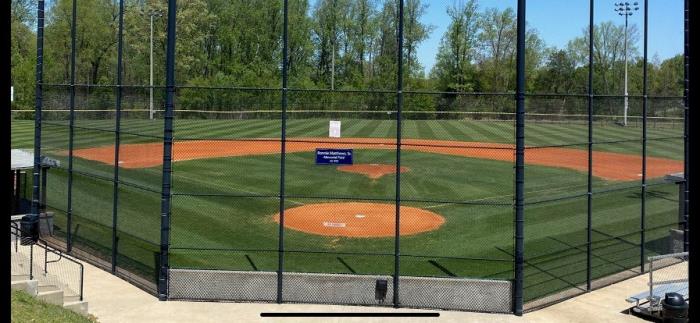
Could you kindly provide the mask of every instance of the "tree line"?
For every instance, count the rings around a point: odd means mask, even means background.
[[[292,88],[390,90],[396,87],[398,0],[289,0],[289,81]],[[178,1],[177,19],[176,80],[180,85],[275,88],[280,86],[283,17],[281,1],[216,0]],[[502,9],[483,7],[475,0],[454,4],[445,8],[450,20],[438,46],[435,65],[427,72],[418,58],[418,48],[436,28],[422,22],[430,2],[423,0],[406,0],[404,12],[404,85],[406,89],[460,93],[483,92],[512,92],[515,86],[516,16],[513,8]],[[77,9],[76,68],[76,84],[115,84],[119,1],[103,0],[79,0]],[[527,91],[538,93],[586,93],[588,76],[588,28],[561,48],[547,45],[535,29],[528,27],[526,33],[526,63]],[[163,85],[166,43],[167,0],[126,0],[124,15],[123,84],[147,85],[149,80],[150,28],[150,13],[161,13],[153,17],[153,45],[155,85]],[[31,109],[34,103],[34,74],[36,50],[36,0],[12,0],[12,81],[15,88],[14,108]],[[594,91],[598,94],[623,94],[624,52],[624,26],[605,20],[594,27]],[[44,80],[48,83],[68,83],[70,75],[71,25],[72,0],[55,0],[47,7],[45,30]],[[683,95],[683,58],[680,54],[662,61],[653,57],[648,63],[650,94],[666,96]],[[641,94],[643,61],[637,44],[640,38],[638,27],[632,24],[628,30],[629,95]],[[435,102],[450,101],[450,95],[429,99],[417,97],[408,103],[425,110],[450,110]],[[206,98],[191,91],[193,101],[203,105]],[[383,99],[375,107],[391,103],[391,99]]]

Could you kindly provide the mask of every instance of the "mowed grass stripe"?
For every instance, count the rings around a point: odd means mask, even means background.
[[[684,152],[682,144],[680,145],[674,145],[670,143],[665,144],[663,143],[659,143],[649,144],[648,142],[647,150],[648,156],[659,156],[676,160],[684,160]]]
[[[248,122],[241,120],[233,120],[227,122],[223,121],[214,128],[202,135],[192,132],[192,136],[195,136],[199,138],[235,138],[246,137],[249,132],[258,130],[259,129],[265,129],[271,132],[274,132],[274,128],[279,128],[278,124],[269,120],[254,120],[258,122]]]
[[[593,134],[594,140],[619,140],[639,138],[642,136],[642,128],[633,126],[624,127],[614,124],[603,126],[594,126],[593,130]]]
[[[316,137],[321,136],[328,131],[327,125],[324,120],[312,119],[307,119],[301,120],[297,119],[295,120],[289,120],[287,124],[287,135],[291,137]]]
[[[397,138],[397,121],[389,120],[387,121],[382,121],[383,125],[388,123],[388,127],[387,127],[385,136],[382,138]]]
[[[29,148],[33,147],[33,140],[34,132],[33,123],[27,122],[18,122],[17,120],[13,120],[11,126],[11,148]]]
[[[513,143],[513,136],[507,137],[503,134],[503,130],[499,131],[497,130],[503,129],[503,126],[497,127],[498,122],[488,122],[483,124],[479,122],[469,122],[470,126],[478,133],[481,135],[478,141],[489,141],[503,143]]]
[[[428,121],[426,121],[418,123],[417,131],[418,131],[419,138],[424,139],[430,139],[435,138],[435,134],[433,131],[427,124]]]
[[[254,127],[249,127],[245,130],[239,131],[235,137],[238,138],[279,138],[281,135],[281,128],[278,120],[265,120],[265,122],[261,123]]]
[[[358,132],[365,124],[366,120],[356,119],[350,119],[346,120],[342,120],[341,127],[341,137],[357,137]]]
[[[225,133],[231,133],[236,127],[236,123],[232,122],[225,122],[225,120],[209,121],[210,122],[184,121],[175,124],[174,131],[175,136],[186,138],[214,138],[225,137]],[[242,129],[256,129],[262,122],[258,120],[250,120],[252,121],[241,122],[240,124]]]
[[[370,137],[371,132],[378,127],[381,121],[379,120],[368,120],[364,121],[366,122],[364,126],[359,129],[360,130],[355,133],[351,135],[354,137]]]
[[[140,120],[128,119],[122,121],[122,130],[132,133],[145,135],[147,136],[162,137],[164,133],[163,131],[164,125],[163,120]]]
[[[214,138],[216,139],[230,137],[235,133],[237,124],[233,122],[227,122],[218,121],[207,124],[204,130],[194,125],[189,125],[177,127],[174,127],[174,133],[176,137],[190,138],[195,139]],[[244,124],[247,129],[256,125],[253,122]]]
[[[418,121],[414,120],[404,120],[402,126],[402,138],[418,138],[417,125]]]
[[[553,145],[577,143],[587,142],[587,132],[581,132],[573,126],[569,129],[561,126],[537,125],[526,126],[526,140],[528,145]]]
[[[445,120],[444,122],[439,122],[439,124],[447,130],[447,132],[451,134],[455,140],[460,141],[476,141],[474,136],[475,132],[468,123],[467,125],[464,121]]]
[[[436,120],[428,120],[430,121],[426,121],[427,126],[432,130],[434,135],[436,139],[456,141],[459,139],[455,137],[441,124],[443,123]]]

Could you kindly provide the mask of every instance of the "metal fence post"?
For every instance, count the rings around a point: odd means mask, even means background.
[[[643,90],[642,123],[642,180],[641,203],[641,233],[640,242],[641,246],[640,259],[641,260],[640,267],[641,273],[645,272],[645,231],[646,225],[645,221],[646,207],[646,195],[647,183],[646,179],[647,173],[647,131],[648,87],[647,80],[648,74],[647,70],[648,32],[648,0],[644,0],[644,15],[643,38]]]
[[[116,73],[117,78],[116,91],[115,140],[114,163],[113,194],[112,227],[112,263],[111,269],[113,275],[116,272],[118,248],[117,227],[118,223],[117,219],[118,213],[119,169],[120,134],[121,119],[122,89],[123,49],[123,30],[124,0],[119,0],[119,18],[118,37],[117,60],[117,69]]]
[[[29,263],[29,279],[32,280],[33,280],[33,245],[35,244],[30,244],[30,250]],[[42,8],[43,6],[43,1],[39,1],[42,2]]]
[[[521,316],[523,313],[523,293],[524,249],[524,161],[525,149],[524,145],[525,127],[525,29],[525,18],[526,0],[518,0],[517,9],[517,33],[516,56],[516,135],[515,168],[515,262],[513,298],[513,308],[515,315]]]
[[[403,100],[403,33],[403,24],[404,0],[399,0],[398,17],[397,48],[397,107],[396,120],[397,124],[396,141],[396,160],[395,201],[395,213],[396,211],[395,226],[394,270],[393,285],[393,302],[395,308],[400,306],[399,288],[400,262],[400,218],[401,192],[400,188],[401,142],[401,131]]]
[[[41,149],[41,134],[42,126],[41,122],[43,92],[43,48],[44,26],[44,0],[39,0],[37,10],[37,53],[35,98],[36,102],[35,113],[34,146],[33,184],[33,188],[31,210],[31,219],[34,224],[38,224],[39,211],[40,187]]]
[[[287,107],[288,55],[288,0],[284,0],[283,11],[283,41],[282,64],[281,77],[282,75],[282,98],[281,103],[282,107],[281,124],[281,143],[280,177],[279,206],[280,218],[278,244],[278,261],[277,284],[277,295],[276,299],[277,303],[282,303],[283,299],[283,291],[284,251],[284,219],[285,197],[285,172],[286,150],[286,129]]]
[[[175,63],[176,15],[176,0],[168,0],[167,44],[166,57],[166,92],[164,126],[164,143],[162,176],[161,209],[160,265],[158,277],[158,294],[159,300],[167,300],[168,296],[169,244],[170,232],[171,198],[171,177],[172,169],[171,165],[172,157],[173,133],[173,116],[175,88]]]
[[[689,138],[689,87],[690,69],[689,42],[690,38],[689,31],[689,0],[685,0],[684,3],[684,180],[683,209],[684,233],[683,237],[684,241],[684,246],[683,251],[687,252],[689,248],[688,226],[689,216],[689,159],[690,155]]]
[[[72,0],[71,27],[71,41],[70,66],[69,111],[69,142],[68,163],[67,196],[67,208],[66,212],[67,222],[67,236],[66,241],[67,247],[67,252],[70,253],[72,249],[72,209],[73,155],[74,118],[75,108],[75,83],[76,51],[77,10],[77,0]]]
[[[588,89],[588,162],[587,191],[587,260],[586,264],[587,268],[587,290],[591,291],[592,242],[592,181],[593,165],[592,161],[593,155],[593,67],[593,56],[594,22],[594,0],[590,0],[589,9],[589,40]]]

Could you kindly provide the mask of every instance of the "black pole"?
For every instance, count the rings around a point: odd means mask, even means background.
[[[21,188],[20,170],[11,171],[12,175],[13,173],[14,183],[14,193],[15,191],[14,197],[12,200],[13,205],[12,206],[12,210],[13,214],[14,214],[18,213],[19,209],[21,196],[20,192]]]
[[[684,5],[684,26],[685,30],[684,35],[684,95],[685,99],[684,106],[684,204],[684,251],[689,252],[689,203],[689,190],[690,184],[689,180],[690,160],[690,149],[689,142],[690,138],[689,127],[689,109],[691,100],[690,95],[690,37],[689,33],[690,27],[690,0],[685,0]],[[689,256],[688,261],[687,276],[689,280],[692,267]],[[692,282],[688,281],[690,287]]]
[[[122,87],[123,53],[123,26],[124,0],[119,0],[119,18],[118,37],[117,60],[116,100],[115,143],[114,169],[113,188],[112,237],[112,263],[111,270],[114,275],[116,271],[117,264],[118,246],[117,227],[118,223],[117,219],[118,213],[119,167],[120,136],[121,116]]]
[[[690,170],[690,137],[688,133],[690,116],[690,7],[689,0],[685,0],[685,18],[684,53],[683,58],[685,79],[683,83],[684,108],[683,137],[684,160],[683,167],[684,186],[683,199],[683,251],[688,251],[689,242],[688,239],[688,226],[690,202],[690,185],[688,173]]]
[[[401,142],[401,133],[403,98],[403,27],[404,19],[403,15],[404,9],[404,0],[399,0],[398,17],[397,48],[397,107],[396,120],[397,124],[396,137],[396,159],[395,202],[395,210],[396,214],[395,223],[395,237],[394,260],[393,295],[393,301],[394,307],[400,307],[399,288],[400,262],[400,213],[401,197],[400,188]]]
[[[645,229],[646,225],[645,221],[646,209],[646,194],[647,184],[646,180],[647,172],[647,126],[648,92],[648,85],[647,79],[648,75],[647,71],[648,31],[648,0],[644,0],[644,16],[643,39],[643,92],[642,127],[642,175],[641,208],[641,218],[640,243],[641,247],[640,258],[640,269],[643,274],[645,271]]]
[[[286,132],[288,76],[288,0],[284,0],[283,17],[283,41],[282,64],[282,99],[281,103],[282,107],[281,122],[281,149],[280,172],[279,212],[280,216],[278,244],[278,260],[277,283],[277,303],[282,303],[283,299],[282,288],[283,282],[284,260],[284,222],[285,200],[285,172],[286,150]]]
[[[74,132],[75,94],[75,78],[76,56],[76,41],[77,19],[77,0],[72,0],[71,29],[71,43],[70,72],[69,105],[69,127],[68,168],[67,191],[67,208],[66,212],[67,220],[67,236],[66,243],[67,252],[71,252],[72,248],[72,204],[73,172],[73,154]]]
[[[48,167],[41,167],[41,186],[40,190],[41,194],[40,205],[40,213],[45,213],[47,209],[47,179]]]
[[[689,239],[688,235],[689,223],[688,225],[689,217],[689,164],[690,151],[689,140],[689,86],[690,68],[689,19],[689,0],[685,0],[684,5],[684,89],[684,172],[683,213],[684,247],[683,249],[686,253],[689,249]]]
[[[526,0],[518,0],[517,9],[517,28],[516,61],[516,123],[515,180],[515,255],[514,292],[513,299],[514,313],[520,317],[523,313],[523,283],[524,249],[524,183],[525,127],[525,29],[525,16]]]
[[[589,9],[589,46],[588,87],[588,166],[587,189],[587,291],[591,291],[592,245],[592,181],[593,165],[592,161],[593,157],[593,67],[593,53],[594,31],[594,0],[590,0]]]
[[[36,103],[35,111],[34,152],[33,179],[33,188],[30,221],[33,227],[38,225],[39,211],[40,188],[41,152],[41,134],[42,128],[41,119],[43,103],[42,100],[43,91],[42,87],[43,79],[43,48],[44,26],[44,0],[39,0],[37,10],[37,52],[35,97]]]
[[[167,44],[166,57],[166,93],[164,123],[164,141],[162,186],[161,205],[161,231],[160,254],[160,265],[158,283],[158,296],[160,301],[167,300],[168,294],[169,247],[170,227],[171,179],[172,168],[173,122],[174,98],[176,89],[175,84],[175,62],[176,28],[176,0],[168,0]]]

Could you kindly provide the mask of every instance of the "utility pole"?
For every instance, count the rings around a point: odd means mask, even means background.
[[[627,127],[628,107],[628,56],[628,17],[632,15],[634,11],[639,10],[638,2],[634,2],[630,8],[630,2],[621,2],[615,3],[616,11],[620,16],[624,16],[625,20],[624,39],[624,61],[625,65],[624,78],[624,114],[623,125]]]

